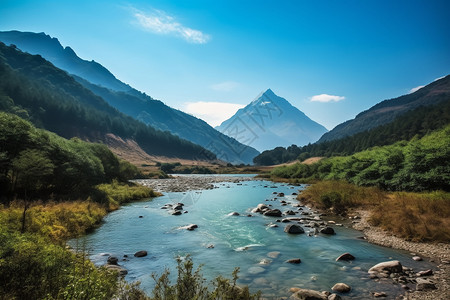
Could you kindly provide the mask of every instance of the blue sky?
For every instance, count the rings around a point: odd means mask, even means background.
[[[106,0],[90,1],[0,0],[0,30],[14,30],[44,32],[59,39],[63,46],[71,46],[81,58],[96,61],[108,68],[119,79],[173,107],[178,108],[201,117],[213,125],[217,125],[236,110],[252,101],[261,91],[270,88],[278,95],[285,98],[313,119],[330,129],[382,100],[399,96],[450,73],[450,1],[416,0],[399,1],[385,0],[321,1],[234,1],[194,1],[110,1]]]

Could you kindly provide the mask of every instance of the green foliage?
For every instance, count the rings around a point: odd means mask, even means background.
[[[184,260],[177,258],[178,266],[177,265],[178,274],[176,284],[172,285],[169,278],[170,271],[166,270],[160,277],[154,274],[152,276],[156,284],[152,292],[151,300],[211,300],[215,299],[219,300],[235,300],[260,299],[260,293],[252,294],[249,292],[248,287],[241,287],[236,284],[238,277],[238,268],[233,272],[231,280],[219,276],[212,281],[212,285],[214,288],[211,292],[205,284],[206,280],[201,273],[201,266],[194,270],[194,265],[190,255]]]
[[[142,176],[137,168],[125,161],[119,160],[105,145],[88,143],[84,142],[77,138],[67,140],[47,131],[35,128],[28,122],[12,114],[0,112],[0,163],[2,167],[0,175],[0,187],[3,191],[2,196],[7,198],[3,202],[14,197],[25,199],[44,199],[50,196],[69,199],[86,198],[98,184],[111,182],[115,179],[123,181]]]
[[[287,148],[279,147],[272,150],[267,150],[254,158],[254,163],[258,165],[274,165],[293,161],[297,159],[302,161],[310,157],[325,157],[350,155],[377,146],[382,146],[389,145],[404,140],[410,140],[415,137],[422,137],[434,130],[441,129],[450,123],[450,101],[443,100],[440,104],[424,107],[420,107],[410,111],[398,117],[390,123],[362,132],[347,137],[325,142],[311,144],[300,147],[293,145]]]
[[[147,187],[141,185],[137,185],[132,183],[119,183],[116,179],[110,184],[103,184],[96,186],[96,189],[102,192],[107,199],[107,203],[109,203],[109,209],[116,209],[121,204],[142,199],[156,197],[162,195],[155,192],[151,189]]]
[[[441,190],[450,191],[450,125],[421,138],[414,139],[409,142],[399,142],[390,146],[377,147],[348,156],[327,158],[311,165],[307,165],[298,163],[290,166],[284,166],[274,169],[270,175],[280,178],[298,179],[303,181],[324,180],[346,180],[352,183],[363,186],[377,186],[386,190],[409,191]]]

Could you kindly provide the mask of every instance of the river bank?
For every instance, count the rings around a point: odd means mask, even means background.
[[[436,263],[439,270],[435,271],[430,278],[435,284],[437,288],[436,290],[422,291],[413,291],[415,292],[405,294],[404,299],[413,300],[442,299],[450,299],[450,245],[445,243],[422,243],[406,241],[406,240],[395,236],[379,228],[370,225],[368,221],[370,216],[370,211],[366,210],[358,210],[354,212],[361,218],[353,224],[353,228],[362,231],[369,242],[375,244],[396,249],[410,251],[412,256],[417,255],[429,258],[431,261]]]

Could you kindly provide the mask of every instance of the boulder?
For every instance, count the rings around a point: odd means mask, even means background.
[[[335,294],[331,294],[328,296],[328,300],[342,300],[342,299],[339,295]]]
[[[267,255],[268,257],[273,258],[274,258],[274,259],[278,257],[281,253],[277,251],[272,251],[274,252],[269,252]]]
[[[232,212],[227,215],[229,216],[237,216],[241,215],[237,212]]]
[[[181,215],[182,213],[182,211],[180,210],[176,210],[171,213],[173,215]]]
[[[278,197],[283,197],[286,195],[282,192],[280,192],[279,194],[278,192]]]
[[[304,289],[300,289],[292,295],[291,296],[289,299],[292,300],[327,300],[328,298],[326,294],[314,290]]]
[[[177,211],[182,210],[183,210],[183,206],[181,205],[175,205],[177,206],[173,207],[173,210]]]
[[[347,261],[354,260],[355,258],[352,254],[348,253],[345,253],[341,254],[337,259],[336,257],[336,261],[338,261],[342,260]]]
[[[434,283],[430,280],[422,278],[417,278],[416,281],[416,290],[419,291],[424,291],[437,289]]]
[[[264,212],[264,216],[280,217],[282,216],[282,212],[278,209],[269,209]]]
[[[425,276],[429,276],[433,275],[433,271],[430,269],[426,270],[420,271],[417,273],[416,272],[416,276],[420,277]]]
[[[287,223],[291,222],[291,220],[286,218],[284,219],[282,219],[281,222],[283,223]]]
[[[289,210],[287,211],[283,214],[288,215],[294,215],[297,213],[292,210]]]
[[[189,224],[191,225],[187,225],[185,228],[187,229],[185,230],[192,231],[197,228],[198,228],[198,225],[194,224]]]
[[[350,292],[351,288],[350,286],[344,283],[336,283],[331,289],[334,291],[341,293],[345,293]]]
[[[325,227],[321,229],[320,228],[320,233],[330,235],[334,235],[335,233],[334,229],[331,227]]]
[[[136,257],[143,257],[147,256],[148,253],[146,252],[148,251],[142,250],[137,252],[133,255]]]
[[[413,256],[412,259],[416,261],[422,261],[422,258],[419,256]]]
[[[387,294],[384,292],[373,292],[373,297],[378,298],[383,297],[387,297]]]
[[[107,264],[110,265],[117,265],[118,263],[118,258],[114,256],[109,256],[107,260]]]
[[[284,232],[291,234],[300,234],[304,233],[304,229],[300,226],[296,224],[290,224],[285,227]]]
[[[272,261],[266,258],[262,259],[259,263],[261,265],[267,265],[271,263]]]
[[[299,258],[295,258],[287,260],[286,259],[286,263],[296,264],[300,264],[301,263],[301,259]]]
[[[368,272],[371,273],[379,273],[383,272],[392,273],[402,273],[403,269],[401,263],[397,260],[392,260],[394,261],[390,261],[382,262],[370,268]]]

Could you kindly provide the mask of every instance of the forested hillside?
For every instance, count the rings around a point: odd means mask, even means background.
[[[149,154],[192,159],[214,159],[215,155],[199,146],[175,136],[167,132],[160,131],[121,113],[109,105],[101,98],[83,87],[64,71],[57,68],[40,56],[24,53],[14,47],[9,47],[0,42],[0,109],[9,112],[14,113],[33,122],[36,126],[47,129],[69,139],[74,136],[95,141],[102,141],[106,133],[113,133],[125,139],[133,139]]]
[[[350,156],[339,156],[323,159],[316,163],[309,165],[298,163],[294,165],[276,168],[271,172],[274,177],[295,179],[302,181],[327,180],[345,180],[361,186],[377,186],[386,190],[407,191],[415,191],[438,190],[450,191],[450,124],[444,128],[433,132],[419,139],[414,137],[410,142],[401,141],[394,144],[356,153]]]
[[[286,148],[278,147],[272,150],[265,151],[254,159],[254,163],[260,165],[274,165],[289,162],[298,159],[303,160],[307,158],[317,156],[324,157],[350,155],[354,153],[368,149],[375,146],[382,146],[392,144],[398,141],[405,140],[409,140],[416,136],[420,138],[426,134],[434,130],[439,129],[450,123],[450,98],[434,105],[423,107],[419,107],[400,116],[390,123],[348,137],[326,142],[310,144],[299,148],[295,145]]]

